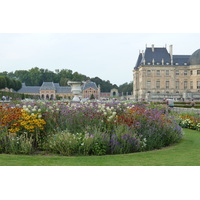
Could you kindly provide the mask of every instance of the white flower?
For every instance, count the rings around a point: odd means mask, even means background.
[[[42,115],[38,115],[39,120],[41,117],[42,119]]]
[[[31,108],[31,105],[28,105],[28,108]]]
[[[41,109],[38,109],[38,112],[41,112]]]
[[[112,115],[115,116],[116,114],[116,112],[113,112]]]

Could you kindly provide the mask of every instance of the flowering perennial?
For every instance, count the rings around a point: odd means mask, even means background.
[[[50,102],[39,101],[33,102],[25,102],[14,105],[5,105],[0,106],[0,123],[1,127],[0,131],[10,136],[4,141],[6,137],[0,137],[0,149],[4,149],[1,145],[6,145],[10,140],[18,150],[9,152],[33,152],[32,145],[37,150],[44,150],[55,153],[59,153],[63,155],[98,155],[124,153],[143,151],[159,148],[178,142],[182,137],[182,131],[176,120],[171,116],[167,114],[161,109],[151,108],[142,104],[134,105],[132,103],[114,102],[103,102],[99,103],[95,102],[80,103]],[[19,138],[24,141],[19,143]]]

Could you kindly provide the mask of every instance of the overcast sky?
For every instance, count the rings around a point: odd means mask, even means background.
[[[138,1],[126,0],[31,0],[7,0],[0,3],[0,71],[14,71],[18,69],[29,69],[35,66],[51,70],[67,68],[91,77],[97,76],[112,83],[120,84],[132,81],[132,71],[138,56],[139,50],[144,50],[146,44],[151,47],[151,44],[161,47],[172,44],[174,54],[191,54],[200,47],[199,4],[198,0],[183,1],[173,0],[164,1],[158,0],[144,0]],[[73,198],[86,199],[102,199],[106,197],[110,199],[117,198],[129,199],[133,196],[140,199],[160,199],[161,194],[165,194],[165,198],[183,199],[187,198],[194,199],[199,196],[198,188],[199,168],[157,168],[137,168],[137,173],[133,173],[133,168],[97,168],[81,168],[70,168],[70,170],[53,168],[41,170],[40,168],[35,169],[30,173],[29,167],[22,170],[18,168],[10,170],[6,174],[4,169],[0,175],[5,183],[2,191],[3,197],[13,199],[18,193],[21,199],[27,199],[27,192],[37,199],[38,193],[32,193],[32,188],[37,184],[41,196],[49,199],[62,198],[67,195]],[[25,193],[19,193],[22,185]],[[99,189],[103,186],[104,192],[99,193]],[[45,180],[38,182],[38,176]],[[13,185],[11,194],[9,185]],[[52,186],[52,181],[59,184]],[[63,34],[65,33],[79,33],[77,34]],[[158,192],[155,194],[155,186]],[[170,192],[166,193],[166,187]],[[108,176],[109,181],[105,181]],[[88,191],[92,195],[88,196]]]
[[[10,72],[15,70],[30,69],[37,66],[37,67],[55,71],[55,69],[70,69],[74,72],[76,71],[92,78],[96,76],[104,80],[109,80],[111,83],[119,85],[128,82],[132,81],[132,71],[135,65],[140,50],[145,50],[145,45],[150,46],[153,44],[157,47],[164,47],[166,44],[168,49],[171,43],[173,46],[173,54],[191,54],[196,50],[200,48],[200,34],[177,34],[161,34],[145,33],[141,34],[137,33],[118,33],[90,33],[92,34],[84,33],[71,34],[69,33],[54,33],[50,34],[46,33],[35,33],[31,34],[25,33],[24,34],[18,33],[0,33],[0,71],[6,71]]]

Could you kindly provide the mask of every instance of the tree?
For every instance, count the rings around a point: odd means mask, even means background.
[[[31,82],[31,86],[41,86],[43,81],[42,78],[42,74],[38,67],[36,67],[29,70],[29,77]]]
[[[22,85],[21,81],[14,79],[13,78],[13,83],[14,83],[12,88],[16,91],[18,91],[22,86]]]
[[[0,76],[0,89],[4,89],[6,86],[6,82],[5,78],[6,77]]]
[[[60,86],[67,86],[68,84],[68,80],[69,82],[68,78],[65,78],[63,77],[61,78],[59,84],[60,82]]]
[[[128,83],[127,82],[121,85],[120,85],[118,89],[120,93],[123,92],[125,94],[128,92],[130,95],[133,90],[133,82],[131,81],[132,82]]]
[[[94,94],[91,94],[90,99],[91,100],[95,99]]]

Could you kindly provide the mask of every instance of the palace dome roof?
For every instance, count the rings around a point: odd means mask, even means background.
[[[200,65],[200,49],[197,50],[190,56],[189,60],[189,64],[192,65]]]

